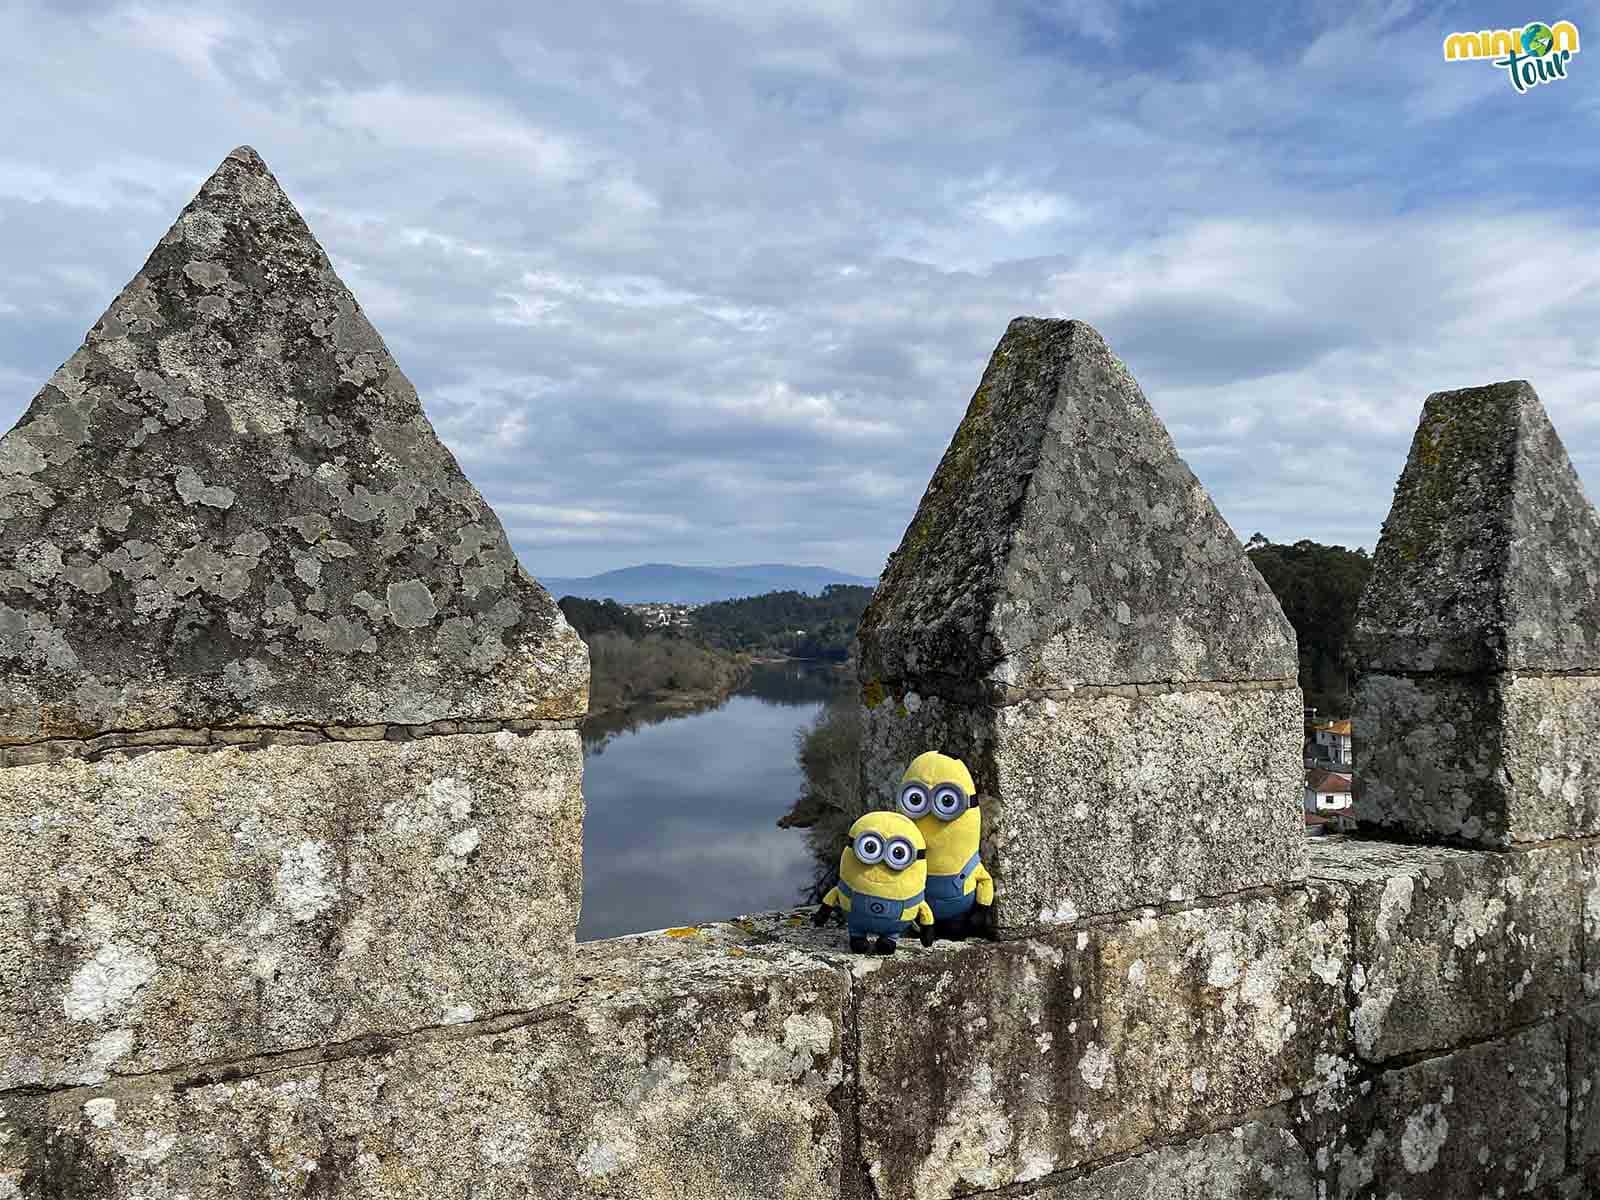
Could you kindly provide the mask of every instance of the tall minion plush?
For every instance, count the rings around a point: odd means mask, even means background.
[[[849,842],[840,857],[839,884],[828,892],[813,917],[814,925],[823,926],[837,908],[845,913],[851,951],[858,953],[867,952],[869,936],[876,934],[875,953],[892,955],[907,924],[917,927],[924,945],[932,944],[934,916],[923,896],[926,878],[926,846],[914,822],[892,812],[871,812],[858,819],[849,829]]]
[[[897,810],[915,823],[924,839],[928,850],[926,895],[940,935],[959,937],[978,931],[993,933],[994,882],[980,859],[981,817],[973,780],[966,766],[959,760],[931,750],[916,757],[904,773],[897,799]]]

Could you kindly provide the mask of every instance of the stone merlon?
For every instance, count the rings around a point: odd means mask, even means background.
[[[1352,649],[1359,672],[1352,719],[1357,764],[1356,815],[1364,826],[1427,840],[1496,847],[1600,833],[1600,805],[1591,782],[1600,764],[1600,745],[1593,735],[1600,704],[1600,522],[1538,397],[1527,382],[1513,381],[1429,396],[1374,557],[1372,576],[1358,608]]]
[[[139,271],[0,443],[0,744],[159,727],[389,721],[414,724],[453,718],[571,718],[586,710],[588,655],[550,597],[519,565],[499,521],[432,430],[412,386],[259,156],[240,147],[209,178]]]
[[[1359,606],[1354,639],[1355,655],[1366,669],[1404,672],[1516,670],[1600,671],[1600,524],[1563,445],[1532,386],[1523,380],[1429,395],[1375,553],[1371,580]]]
[[[887,681],[945,676],[1025,688],[1182,681],[1293,679],[1297,670],[1296,637],[1277,603],[1128,371],[1092,327],[1077,321],[1018,318],[1010,323],[897,551],[891,557],[861,627],[862,677]]]

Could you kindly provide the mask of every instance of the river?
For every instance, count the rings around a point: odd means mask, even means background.
[[[580,941],[719,919],[797,903],[814,869],[801,831],[776,827],[799,793],[801,778],[796,762],[795,732],[810,723],[842,679],[841,673],[819,664],[756,664],[748,681],[724,701],[688,711],[657,708],[592,719],[584,725],[585,764],[584,895],[578,934]]]

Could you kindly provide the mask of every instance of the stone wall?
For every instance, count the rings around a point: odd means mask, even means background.
[[[225,160],[0,446],[0,1093],[13,1098],[219,1064],[539,1007],[572,993],[581,873],[581,749],[575,725],[587,706],[587,652],[546,592],[521,569],[498,520],[430,428],[413,389],[260,158],[243,148]]]
[[[965,754],[982,786],[1005,937],[856,957],[796,912],[575,945],[585,664],[580,644],[511,554],[498,523],[428,430],[414,396],[257,157],[235,151],[112,310],[0,447],[0,1012],[0,1198],[421,1197],[1170,1200],[1385,1200],[1516,1195],[1577,1200],[1600,1185],[1600,847],[1578,779],[1600,724],[1586,703],[1595,588],[1591,510],[1526,384],[1431,399],[1376,560],[1410,571],[1402,594],[1381,570],[1362,608],[1365,666],[1356,729],[1375,763],[1362,802],[1383,839],[1302,840],[1293,634],[1125,369],[1086,325],[1020,320],[1007,333],[864,622],[865,782],[881,797],[914,749]],[[1461,640],[1438,565],[1444,544],[1485,583],[1464,608],[1477,632]],[[1555,585],[1531,594],[1527,546],[1560,545]],[[1439,423],[1473,427],[1471,461],[1440,451]]]
[[[3,1096],[0,1178],[28,1197],[706,1197],[913,1200],[965,1196],[1283,1200],[1587,1195],[1585,1179],[1600,1181],[1600,1001],[1584,983],[1600,930],[1584,908],[1600,891],[1591,849],[1563,845],[1507,854],[1331,839],[1315,844],[1306,881],[1223,902],[1165,905],[1011,941],[905,945],[893,959],[850,956],[838,931],[815,931],[803,914],[776,914],[578,946],[576,995],[532,1011],[80,1087]]]

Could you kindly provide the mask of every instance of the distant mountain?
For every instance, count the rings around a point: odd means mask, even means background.
[[[769,564],[723,567],[692,567],[669,564],[643,564],[579,578],[543,578],[539,580],[555,599],[569,595],[589,599],[612,599],[625,604],[651,602],[696,604],[761,595],[776,591],[797,591],[818,595],[830,583],[875,587],[875,580],[820,567]]]

